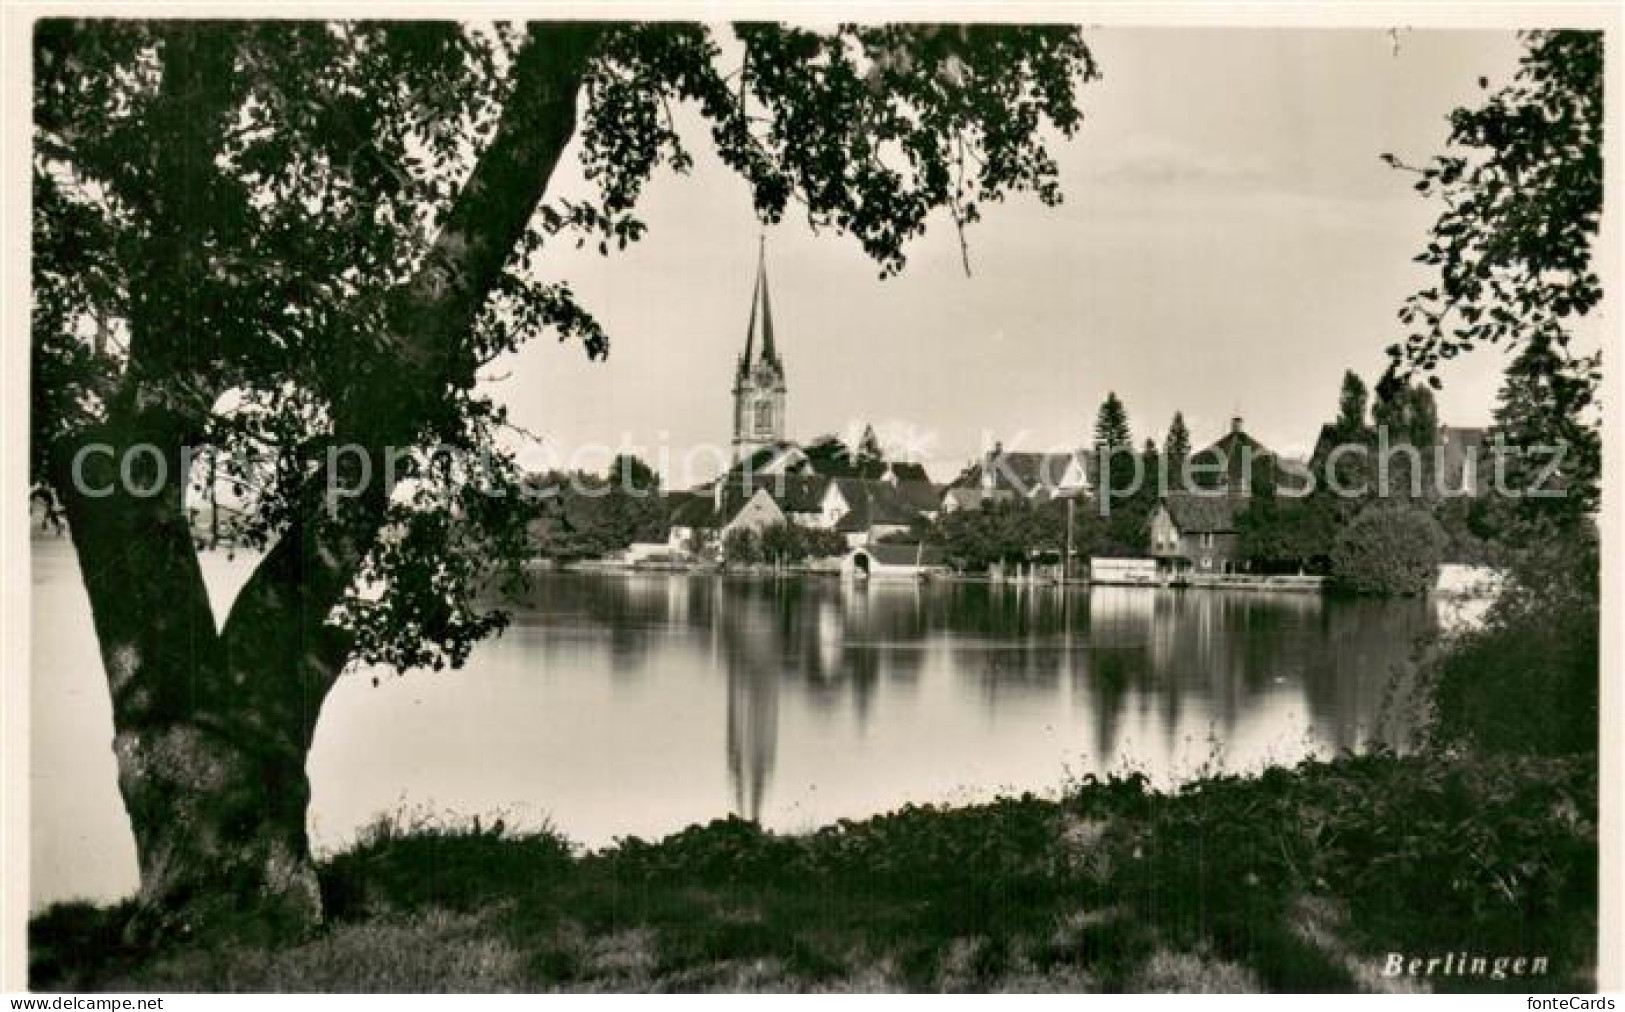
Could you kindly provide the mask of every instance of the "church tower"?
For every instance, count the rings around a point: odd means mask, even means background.
[[[784,441],[786,388],[785,373],[775,345],[765,265],[765,236],[759,249],[758,270],[753,295],[745,349],[738,362],[734,387],[734,427],[733,444],[735,461],[743,459],[757,450]]]

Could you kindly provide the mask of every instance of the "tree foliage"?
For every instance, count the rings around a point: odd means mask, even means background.
[[[671,501],[660,494],[658,475],[636,456],[617,456],[604,476],[556,471],[527,477],[521,485],[534,502],[528,527],[530,553],[558,560],[599,558],[622,551],[635,542],[661,541],[666,539]]]
[[[836,435],[828,434],[817,437],[803,449],[812,470],[821,475],[832,477],[858,477],[872,479],[880,477],[885,471],[888,464],[884,450],[870,425],[865,427],[857,448],[850,447]]]
[[[764,560],[762,539],[755,530],[748,528],[736,528],[729,531],[724,535],[721,548],[723,562],[729,565],[753,565]]]
[[[1341,433],[1352,435],[1364,432],[1367,427],[1368,393],[1366,385],[1359,375],[1352,370],[1347,370],[1344,375],[1339,395],[1339,407],[1336,422],[1337,430]]]
[[[1366,506],[1337,536],[1331,554],[1331,576],[1337,587],[1357,593],[1379,595],[1413,595],[1427,593],[1437,580],[1437,570],[1445,545],[1445,537],[1438,524],[1426,510],[1399,502],[1378,501]]]
[[[1515,81],[1489,95],[1482,106],[1453,113],[1451,143],[1458,148],[1421,169],[1417,189],[1447,203],[1420,261],[1439,268],[1440,283],[1408,300],[1399,317],[1412,330],[1406,343],[1390,349],[1389,385],[1421,370],[1437,388],[1439,363],[1486,343],[1515,349],[1497,407],[1494,435],[1515,448],[1564,446],[1566,466],[1556,472],[1562,498],[1470,503],[1460,521],[1468,542],[1490,538],[1505,579],[1483,624],[1448,641],[1431,669],[1436,733],[1441,743],[1516,754],[1594,752],[1598,739],[1600,584],[1596,528],[1586,518],[1599,499],[1600,447],[1597,401],[1602,355],[1574,350],[1575,324],[1598,306],[1603,295],[1591,252],[1602,212],[1603,36],[1596,31],[1529,32]],[[1528,487],[1530,475],[1516,473],[1522,457],[1514,457],[1513,487]]]
[[[1386,384],[1372,408],[1372,419],[1376,427],[1385,431],[1388,442],[1392,445],[1402,444],[1424,449],[1432,448],[1437,442],[1439,424],[1435,398],[1430,388],[1420,384]]]
[[[1170,476],[1182,475],[1184,462],[1189,459],[1191,451],[1189,430],[1181,412],[1176,411],[1173,417],[1163,445],[1164,455],[1169,463]]]
[[[196,931],[252,898],[273,922],[309,928],[322,906],[306,835],[306,757],[323,701],[346,663],[360,659],[407,667],[457,665],[507,618],[482,591],[520,578],[529,543],[521,473],[501,437],[509,421],[483,370],[543,332],[606,356],[609,336],[546,262],[559,244],[590,245],[606,255],[644,236],[636,203],[655,171],[686,172],[694,162],[672,109],[693,109],[720,161],[745,181],[760,219],[776,224],[793,208],[813,226],[853,237],[886,277],[936,215],[963,230],[1003,196],[1026,191],[1047,205],[1061,199],[1049,141],[1079,129],[1076,88],[1096,71],[1077,29],[1059,26],[840,25],[824,31],[762,22],[734,26],[725,40],[700,24],[563,22],[475,25],[445,22],[147,21],[41,20],[34,45],[32,482],[72,534],[112,692],[121,780],[142,870],[141,915]],[[223,617],[214,614],[188,524],[188,500],[211,496],[183,466],[198,453],[218,459],[217,480],[241,507],[240,535],[264,556]],[[580,153],[590,192],[565,198],[549,186],[567,150]],[[143,491],[117,486],[121,464],[139,459]]]
[[[866,425],[858,446],[855,458],[860,471],[885,462],[885,454],[872,425]]]
[[[1455,637],[1431,667],[1435,713],[1434,734],[1442,744],[1470,745],[1491,752],[1518,754],[1566,754],[1596,750],[1599,735],[1600,563],[1598,540],[1592,532],[1536,521],[1520,528],[1527,537],[1524,549],[1513,555],[1501,590],[1482,624]]]
[[[1149,548],[1150,536],[1149,519],[1156,506],[1162,461],[1149,437],[1142,448],[1135,449],[1126,406],[1114,392],[1109,392],[1097,412],[1094,434],[1096,454],[1093,478],[1097,507],[1106,514],[1101,541],[1095,548],[1103,554],[1132,556],[1144,554]],[[1178,471],[1169,470],[1170,480],[1185,472],[1181,466]]]
[[[793,522],[770,524],[761,529],[757,537],[758,561],[779,565],[792,565],[815,559],[827,558],[846,554],[849,547],[844,537],[838,531],[807,527]]]
[[[1109,393],[1097,411],[1094,433],[1095,446],[1106,450],[1132,447],[1132,437],[1126,410],[1122,402],[1113,391]]]
[[[1542,341],[1556,356],[1550,365],[1573,389],[1571,399],[1578,410],[1589,408],[1600,379],[1600,354],[1581,354],[1571,348],[1574,321],[1597,308],[1603,292],[1591,255],[1602,212],[1603,36],[1599,31],[1538,31],[1525,34],[1526,48],[1512,83],[1488,93],[1478,108],[1459,108],[1451,114],[1450,150],[1415,171],[1417,191],[1446,204],[1418,261],[1438,269],[1439,282],[1409,298],[1398,316],[1409,331],[1406,341],[1390,348],[1390,380],[1420,371],[1438,388],[1437,366],[1457,355],[1483,345],[1521,346]],[[1410,169],[1390,154],[1389,164]]]
[[[1017,564],[1028,562],[1037,556],[1063,553],[1066,546],[1066,503],[1060,499],[1034,503],[1022,498],[986,502],[980,509],[946,512],[938,518],[934,539],[942,545],[946,555],[961,568],[972,571],[981,571],[996,563]],[[1075,517],[1082,517],[1084,526],[1074,530],[1074,545],[1086,550],[1090,537],[1088,509],[1075,510]]]
[[[745,179],[762,220],[776,223],[793,207],[813,225],[853,236],[885,275],[895,273],[935,212],[962,227],[1006,195],[1027,190],[1048,204],[1061,198],[1043,130],[1069,137],[1082,122],[1074,91],[1097,70],[1075,29],[1013,26],[847,25],[825,32],[763,22],[734,26],[728,46],[703,25],[673,23],[470,25],[442,22],[163,22],[41,21],[35,47],[34,479],[42,491],[61,482],[49,465],[98,424],[163,408],[191,446],[222,449],[221,483],[239,498],[250,543],[264,547],[314,527],[363,547],[363,558],[336,577],[344,586],[385,588],[382,598],[345,591],[332,612],[375,629],[367,654],[378,660],[459,659],[468,641],[491,631],[450,560],[514,559],[523,543],[517,510],[477,509],[461,498],[470,476],[412,452],[388,501],[366,509],[312,510],[310,479],[329,447],[346,442],[487,450],[486,487],[510,493],[522,477],[497,445],[507,412],[477,381],[479,367],[548,332],[605,356],[609,337],[567,284],[544,271],[544,247],[590,244],[607,254],[643,236],[636,200],[656,170],[688,171],[693,158],[670,113],[680,103],[699,110],[720,159]],[[573,132],[594,191],[590,199],[547,199],[531,146],[556,156]],[[416,643],[386,643],[388,628],[419,641],[424,631],[388,620],[398,595],[423,592],[453,603],[438,636]],[[563,91],[571,100],[563,123],[540,123],[532,100]],[[397,525],[415,532],[390,551],[375,549],[371,532]],[[424,313],[425,299],[449,289],[456,313]],[[456,538],[435,516],[469,506]],[[504,122],[528,131],[503,150]]]
[[[1336,533],[1336,513],[1322,496],[1296,498],[1279,496],[1271,491],[1254,493],[1236,519],[1240,555],[1255,572],[1326,573]]]
[[[1501,467],[1508,487],[1526,493],[1511,508],[1525,516],[1577,521],[1599,506],[1602,457],[1600,433],[1583,415],[1589,396],[1565,368],[1563,356],[1542,335],[1531,338],[1507,368],[1499,394],[1491,437],[1502,449]]]

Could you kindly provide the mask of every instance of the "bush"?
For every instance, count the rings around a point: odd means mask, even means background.
[[[1595,759],[1377,754],[1271,770],[1257,777],[1208,776],[1165,795],[1138,774],[1079,782],[1057,802],[1026,795],[962,809],[911,806],[863,821],[842,821],[804,835],[780,835],[734,817],[688,828],[655,843],[632,838],[586,854],[555,833],[416,818],[385,820],[321,868],[330,926],[310,943],[281,949],[180,938],[158,951],[132,949],[119,936],[129,908],[54,907],[33,918],[30,985],[41,990],[399,990],[441,985],[500,990],[854,989],[1129,990],[1169,956],[1195,968],[1174,982],[1187,991],[1220,984],[1288,991],[1356,989],[1387,952],[1456,952],[1465,936],[1481,952],[1550,954],[1552,973],[1538,984],[1553,991],[1595,989],[1598,768]],[[1438,976],[1428,982],[1440,990],[1528,989],[1529,980]],[[1216,979],[1202,968],[1232,968]]]
[[[736,565],[752,565],[762,560],[760,541],[755,532],[747,528],[740,528],[728,532],[723,541],[722,556],[726,563]]]
[[[1377,754],[1270,769],[1258,777],[1216,776],[1193,782],[1171,796],[1146,791],[1144,780],[1086,781],[1067,802],[1104,829],[1099,849],[1118,858],[1110,867],[1113,899],[1128,911],[1130,924],[1160,924],[1165,945],[1187,952],[1206,941],[1240,955],[1280,988],[1336,988],[1337,970],[1295,936],[1293,908],[1305,895],[1332,895],[1347,901],[1349,940],[1367,951],[1448,951],[1466,934],[1486,950],[1551,953],[1557,976],[1585,979],[1597,900],[1597,766],[1583,759],[1468,757],[1456,761]],[[1454,986],[1485,988],[1487,982],[1467,977]]]
[[[794,564],[810,559],[817,559],[846,554],[848,547],[845,538],[837,531],[805,527],[792,522],[773,524],[762,528],[757,538],[755,559],[739,561],[756,561],[784,564]]]
[[[1357,515],[1339,535],[1334,545],[1331,558],[1331,575],[1335,585],[1357,593],[1383,595],[1411,595],[1425,593],[1433,587],[1447,538],[1430,513],[1407,504],[1381,503],[1369,506]]]
[[[1434,736],[1444,744],[1469,745],[1489,752],[1524,755],[1556,755],[1594,751],[1598,744],[1600,661],[1599,556],[1594,532],[1524,530],[1519,540],[1524,546],[1513,559],[1504,587],[1481,626],[1455,637],[1433,665]]]

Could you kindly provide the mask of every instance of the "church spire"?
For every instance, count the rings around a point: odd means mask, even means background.
[[[757,277],[753,292],[750,319],[744,356],[742,362],[742,369],[749,369],[754,363],[758,337],[760,336],[761,359],[775,366],[779,365],[774,339],[774,334],[765,263],[765,233],[759,239],[759,253]]]
[[[784,438],[786,386],[784,369],[776,348],[766,271],[764,234],[759,243],[758,268],[753,293],[747,338],[734,383],[734,443],[736,454],[741,457],[756,450],[781,443]]]

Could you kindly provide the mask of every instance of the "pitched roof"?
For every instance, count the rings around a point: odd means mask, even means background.
[[[908,507],[921,512],[934,512],[941,508],[942,495],[941,490],[929,481],[921,480],[900,480],[894,487],[898,499]]]
[[[706,488],[667,494],[669,523],[674,526],[695,527],[724,527],[758,491],[766,492],[783,513],[815,513],[821,509],[823,496],[830,479],[815,475],[772,474],[754,476],[748,481],[741,477],[725,477],[719,480],[723,485],[721,510],[716,509],[716,482]]]
[[[1260,460],[1274,453],[1244,431],[1235,429],[1222,436],[1207,447],[1195,453],[1192,457],[1218,457],[1221,453],[1226,461],[1236,461],[1244,452],[1250,454],[1253,460]]]
[[[1245,496],[1205,494],[1198,492],[1172,492],[1164,496],[1162,503],[1181,534],[1204,533],[1233,533],[1237,530],[1236,518],[1248,501]]]
[[[814,474],[774,474],[753,476],[748,483],[742,479],[734,484],[742,490],[746,488],[765,490],[785,512],[804,513],[818,512],[821,508],[823,495],[831,479]]]
[[[1221,483],[1237,486],[1248,484],[1248,479],[1269,473],[1255,468],[1275,459],[1274,453],[1243,430],[1240,419],[1234,419],[1230,430],[1210,445],[1191,455],[1189,464],[1191,477],[1199,484],[1210,486]]]
[[[904,483],[929,483],[930,479],[923,465],[915,462],[903,461],[891,462],[887,465],[890,474],[900,485]]]
[[[681,493],[686,497],[669,512],[669,524],[674,527],[707,528],[717,526],[712,497],[702,493]]]
[[[982,487],[984,473],[991,474],[995,488],[1030,495],[1040,491],[1054,493],[1059,489],[1074,461],[1084,465],[1086,475],[1089,458],[1085,451],[1057,452],[1040,452],[996,450],[968,468],[952,483],[953,487]]]
[[[837,531],[850,532],[866,530],[876,524],[898,526],[910,525],[923,510],[913,505],[899,493],[898,488],[884,481],[853,478],[833,478],[848,506],[848,511],[837,524]]]
[[[736,483],[748,475],[758,479],[769,479],[778,474],[817,472],[816,468],[811,467],[804,451],[794,442],[782,440],[755,449],[747,456],[732,465],[717,481]]]

